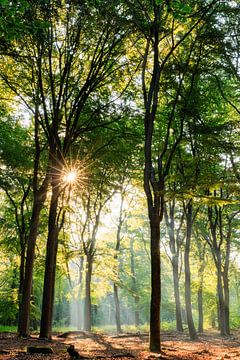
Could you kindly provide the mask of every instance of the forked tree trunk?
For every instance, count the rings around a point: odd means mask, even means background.
[[[191,283],[190,262],[189,264],[190,250],[191,239],[192,229],[192,205],[190,201],[187,206],[186,212],[187,228],[184,259],[185,271],[185,300],[186,308],[187,320],[190,338],[194,341],[197,337],[197,335],[193,319],[192,312],[191,291]]]

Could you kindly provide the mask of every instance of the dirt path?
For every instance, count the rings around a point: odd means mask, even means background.
[[[76,350],[86,359],[104,359],[108,360],[113,359],[127,360],[132,359],[150,359],[189,360],[203,360],[210,359],[208,360],[240,359],[240,334],[236,332],[231,337],[222,337],[215,333],[210,333],[199,336],[198,341],[191,342],[186,334],[180,334],[176,332],[164,332],[162,335],[162,354],[156,354],[148,351],[148,335],[144,333],[115,335],[98,334],[82,332],[73,332],[64,337],[54,336],[52,342],[39,340],[36,335],[28,339],[19,339],[16,334],[8,333],[0,333],[0,360],[7,360],[13,359],[22,360],[72,360],[67,351],[70,344],[74,345]],[[28,346],[52,347],[53,354],[30,354],[26,352]]]

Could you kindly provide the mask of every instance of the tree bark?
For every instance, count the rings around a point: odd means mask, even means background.
[[[44,338],[51,339],[52,325],[53,308],[54,296],[55,278],[56,266],[56,261],[58,245],[58,226],[57,221],[59,189],[59,183],[58,179],[52,179],[52,192],[50,208],[49,212],[48,229],[47,249],[45,266],[44,285],[43,293],[42,310],[40,330],[40,338]]]
[[[42,209],[45,202],[47,191],[48,184],[48,180],[47,176],[46,176],[41,189],[34,194],[33,205],[28,242],[27,253],[25,265],[25,275],[22,294],[22,300],[20,312],[19,335],[23,337],[29,336],[30,307],[31,294],[32,290],[32,284],[33,270],[35,255],[35,248],[39,225],[40,213]]]
[[[177,255],[173,255],[172,260],[172,270],[173,274],[174,292],[175,303],[176,315],[176,327],[177,331],[182,332],[183,332],[182,318],[181,309],[180,295],[179,286],[179,268],[178,259]]]
[[[199,333],[203,333],[203,283],[201,282],[198,289],[198,331]]]
[[[115,317],[116,321],[117,333],[122,333],[121,325],[120,310],[120,305],[118,293],[118,288],[115,282],[113,286],[114,290],[114,294],[115,310]]]
[[[225,304],[223,287],[222,278],[222,273],[221,258],[220,260],[218,255],[217,275],[217,284],[218,296],[219,314],[219,327],[221,335],[226,335],[226,329],[225,310]]]
[[[140,322],[139,309],[139,298],[136,280],[135,265],[134,255],[133,244],[133,240],[131,237],[130,242],[130,248],[131,262],[131,266],[132,284],[132,289],[134,300],[134,310],[135,326],[138,327]]]
[[[192,231],[192,206],[191,201],[190,201],[187,206],[186,212],[187,226],[186,240],[185,247],[184,261],[185,267],[185,300],[186,308],[187,320],[190,338],[193,340],[197,339],[197,335],[193,319],[192,312],[191,291],[191,280],[190,265],[189,261],[190,253],[191,235]]]
[[[164,210],[165,222],[166,223],[169,237],[169,245],[171,253],[171,261],[173,278],[174,292],[175,305],[176,321],[176,328],[178,332],[183,332],[182,318],[181,309],[180,295],[179,286],[179,262],[180,242],[179,235],[183,222],[183,215],[180,224],[177,230],[175,228],[175,199],[168,202],[168,207],[166,203]],[[174,182],[174,191],[176,191],[176,187]]]
[[[90,332],[91,330],[92,321],[91,320],[91,286],[92,270],[93,260],[91,255],[89,256],[87,256],[87,267],[86,271],[85,288],[84,310],[84,330]]]
[[[150,224],[151,226],[151,294],[150,317],[150,350],[156,352],[160,352],[160,316],[161,294],[161,283],[160,260],[160,224],[157,217],[154,222],[153,219]]]
[[[223,272],[223,284],[224,288],[225,304],[224,303],[225,309],[224,311],[225,315],[225,326],[226,334],[229,335],[230,335],[230,330],[229,307],[229,282],[228,275],[225,275]]]

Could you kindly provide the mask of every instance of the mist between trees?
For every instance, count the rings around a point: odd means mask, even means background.
[[[99,328],[120,333],[127,329],[150,330],[150,350],[161,351],[160,328],[188,330],[191,340],[207,328],[218,328],[223,336],[240,324],[239,241],[239,60],[239,1],[127,1],[77,1],[29,0],[7,1],[0,4],[0,196],[1,201],[0,220],[1,267],[0,282],[0,325],[15,326],[21,336],[28,336],[31,330],[40,330],[40,338],[51,338],[54,329],[65,327],[89,331]]]

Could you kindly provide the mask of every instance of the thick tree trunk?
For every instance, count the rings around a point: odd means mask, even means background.
[[[35,254],[35,249],[36,241],[38,233],[39,221],[40,213],[43,207],[46,198],[48,181],[45,177],[43,189],[34,196],[33,205],[32,215],[30,225],[31,223],[28,241],[27,253],[25,267],[25,275],[22,294],[22,301],[21,305],[20,314],[19,335],[25,337],[29,335],[30,306],[31,295],[32,289],[32,284],[33,270]]]
[[[40,332],[40,338],[44,338],[51,339],[53,309],[54,297],[55,276],[56,268],[56,261],[58,245],[58,230],[57,217],[58,201],[59,191],[58,182],[54,181],[52,183],[52,194],[49,214],[48,229],[47,249],[45,267],[44,286],[43,293],[42,310]]]
[[[120,306],[118,294],[118,288],[115,282],[113,286],[114,290],[114,294],[115,310],[115,315],[116,323],[117,333],[122,333],[121,325],[120,312]]]
[[[185,268],[185,300],[186,308],[187,320],[190,338],[194,341],[197,337],[196,329],[195,328],[192,313],[191,292],[191,280],[190,265],[189,261],[190,253],[191,235],[192,231],[192,205],[190,202],[187,206],[187,215],[186,213],[187,221],[187,230],[185,248],[184,260]]]
[[[182,320],[181,307],[180,297],[179,284],[179,278],[178,263],[178,259],[177,255],[173,255],[172,262],[173,279],[174,287],[175,308],[176,310],[176,327],[177,331],[182,332],[183,332]]]
[[[160,316],[161,294],[161,284],[160,261],[160,222],[158,219],[154,219],[155,221],[152,220],[150,223],[151,227],[151,294],[150,317],[150,350],[156,352],[160,352]]]
[[[91,330],[92,321],[91,320],[91,287],[92,269],[93,261],[91,256],[88,256],[87,259],[86,280],[85,278],[85,290],[84,309],[84,330],[90,332]]]

